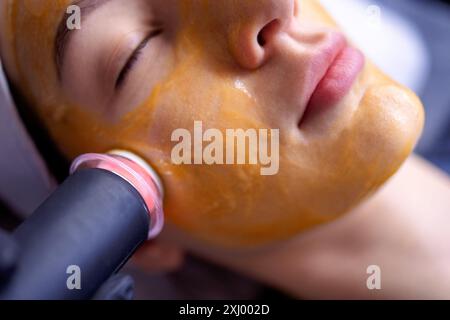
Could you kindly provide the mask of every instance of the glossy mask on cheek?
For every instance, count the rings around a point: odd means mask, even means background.
[[[216,36],[220,15],[211,9],[218,2],[198,1],[181,1],[179,6],[183,23],[174,45],[174,62],[167,74],[153,89],[146,100],[132,111],[112,120],[83,108],[69,104],[57,85],[51,52],[42,47],[42,57],[38,59],[28,53],[40,43],[51,45],[45,31],[54,21],[55,12],[15,22],[21,26],[28,38],[18,46],[17,59],[30,101],[36,102],[38,112],[61,150],[70,158],[86,152],[104,152],[117,148],[129,150],[144,157],[158,172],[163,181],[166,194],[164,205],[167,219],[194,237],[210,243],[237,246],[261,244],[285,238],[331,220],[346,212],[374,191],[395,172],[411,151],[420,131],[423,117],[420,104],[412,94],[385,77],[369,62],[355,84],[353,91],[337,110],[344,110],[336,120],[317,131],[306,129],[300,135],[298,127],[290,126],[291,118],[280,119],[274,109],[279,106],[264,107],[260,92],[256,92],[247,86],[245,75],[230,63],[231,55],[223,49],[225,39]],[[177,142],[171,141],[172,132],[180,128],[189,130],[193,136],[194,121],[201,121],[205,130],[213,128],[223,132],[227,129],[280,129],[279,173],[272,176],[261,176],[261,165],[174,165],[170,153]],[[307,15],[327,24],[331,22],[315,1],[304,1],[303,9]],[[225,7],[219,12],[227,12],[227,6],[238,5],[232,1],[220,3]],[[31,30],[43,32],[39,38]]]

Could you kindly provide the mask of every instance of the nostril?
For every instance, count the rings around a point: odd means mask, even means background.
[[[259,32],[257,38],[258,44],[262,47],[264,47],[266,45],[266,41],[264,36],[262,32]]]
[[[275,19],[270,22],[263,27],[258,34],[257,37],[258,44],[262,47],[267,46],[265,45],[269,42],[272,35],[276,34],[281,26],[281,22],[277,19]]]

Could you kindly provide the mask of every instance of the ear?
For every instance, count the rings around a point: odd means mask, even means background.
[[[131,261],[132,261],[133,265],[147,272],[171,272],[180,268],[184,261],[184,251],[178,246],[159,240],[153,240],[146,243],[136,252]]]

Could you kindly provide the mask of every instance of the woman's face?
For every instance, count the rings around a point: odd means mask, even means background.
[[[77,23],[74,15],[65,13],[72,0],[23,0],[4,2],[2,51],[10,75],[36,110],[60,148],[70,158],[88,152],[106,152],[112,149],[128,149],[144,157],[159,172],[165,187],[165,212],[169,221],[192,236],[209,243],[238,246],[260,244],[284,238],[335,218],[346,212],[371,193],[394,173],[413,149],[423,125],[423,109],[415,95],[385,76],[349,44],[317,2],[313,0],[209,0],[83,0],[75,3],[81,7],[81,29],[67,32],[66,21]],[[175,164],[171,153],[180,140],[172,141],[176,129],[188,129],[194,137],[194,121],[202,121],[203,130],[218,129],[225,134],[227,129],[279,129],[279,165],[272,175],[261,175],[261,164]]]

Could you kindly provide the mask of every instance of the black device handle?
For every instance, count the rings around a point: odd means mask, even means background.
[[[113,173],[103,169],[92,168],[79,170],[67,178],[45,202],[13,233],[21,249],[18,265],[12,276],[0,292],[0,299],[90,299],[101,285],[113,274],[119,270],[141,243],[146,240],[149,232],[150,218],[145,202],[136,189],[124,179]],[[79,277],[81,288],[74,288],[70,284],[72,276]]]

